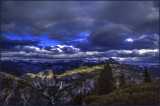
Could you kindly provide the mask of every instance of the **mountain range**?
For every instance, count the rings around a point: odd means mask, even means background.
[[[112,59],[103,62],[91,64],[90,62],[89,66],[84,66],[81,64],[78,65],[81,67],[74,68],[70,68],[70,70],[62,71],[64,72],[60,74],[56,74],[57,70],[45,69],[38,72],[39,71],[33,71],[35,73],[32,73],[32,69],[23,72],[19,74],[16,73],[19,71],[14,71],[14,64],[12,64],[12,72],[3,70],[3,72],[1,72],[1,80],[2,90],[1,88],[2,105],[52,105],[56,104],[61,105],[72,104],[72,100],[77,94],[82,93],[82,94],[91,92],[94,87],[95,82],[97,78],[99,75],[100,70],[102,70],[105,63],[105,62],[109,62],[112,69],[112,72],[115,79],[115,85],[118,89],[119,85],[119,80],[120,72],[123,72],[126,80],[127,85],[128,84],[138,84],[143,82],[143,67],[138,66],[134,66],[125,64],[121,64]],[[157,73],[158,69],[157,71],[150,71],[151,79],[152,81],[156,81],[159,77]],[[26,62],[22,62],[21,62],[17,61],[23,66],[24,64],[30,64]],[[70,67],[76,63],[70,63]],[[32,68],[33,63],[32,64],[30,63]],[[9,64],[8,60],[6,63]],[[35,64],[42,65],[38,63],[37,63]],[[155,69],[156,70],[157,66]],[[4,69],[6,68],[1,68]]]
[[[55,75],[56,74],[62,74],[68,70],[70,70],[82,67],[82,66],[86,66],[91,67],[97,65],[102,65],[108,62],[109,63],[117,63],[118,65],[118,62],[111,58],[109,59],[100,59],[96,58],[90,59],[85,58],[82,58],[78,59],[65,59],[43,60],[45,59],[41,60],[20,60],[16,59],[8,60],[1,60],[1,70],[2,72],[6,72],[14,75],[19,76],[23,75],[27,73],[32,73],[36,74],[43,70],[48,70],[48,69],[53,71]],[[138,64],[140,65],[125,64],[129,67],[134,68],[136,70],[143,70],[146,65],[150,71],[155,71],[159,70],[159,65],[152,65],[147,64],[147,65],[142,64],[144,65]]]

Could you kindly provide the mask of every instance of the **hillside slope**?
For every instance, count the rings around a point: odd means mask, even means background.
[[[84,90],[86,92],[91,92],[91,91],[94,87],[95,82],[99,74],[100,70],[104,69],[103,68],[103,65],[97,65],[99,66],[87,67],[83,67],[76,69],[67,71],[64,73],[60,75],[55,75],[52,70],[45,70],[38,73],[39,74],[28,73],[20,77],[18,77],[4,73],[5,72],[0,73],[2,74],[2,79],[1,77],[2,83],[2,87],[3,89],[1,90],[3,99],[2,98],[2,103],[5,104],[16,104],[14,103],[13,103],[12,98],[20,98],[15,100],[13,100],[17,103],[20,103],[17,101],[21,101],[19,102],[24,105],[28,103],[37,103],[36,101],[40,101],[38,103],[41,104],[59,104],[57,105],[71,104],[72,101],[75,96],[80,93],[84,94]],[[143,82],[143,71],[137,70],[133,68],[128,65],[118,64],[120,63],[113,63],[115,64],[110,64],[110,65],[112,69],[113,75],[115,79],[117,89],[119,86],[119,80],[120,72],[123,72],[125,76],[126,82],[128,84],[138,84]],[[24,100],[24,98],[22,95],[27,95]],[[35,99],[35,101],[36,102],[31,101]],[[16,93],[19,92],[18,94]],[[40,97],[42,98],[37,98]],[[25,99],[28,98],[30,99]]]
[[[157,82],[158,83],[153,83],[137,84],[125,85],[118,89],[108,94],[99,96],[94,95],[86,97],[83,101],[90,105],[158,105],[159,103],[159,83]]]

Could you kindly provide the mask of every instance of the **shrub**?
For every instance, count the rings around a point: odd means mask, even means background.
[[[159,83],[147,83],[145,84],[137,84],[127,85],[123,86],[112,92],[111,93],[99,96],[97,98],[93,96],[86,97],[84,100],[87,103],[85,104],[96,105],[158,105],[159,103]]]
[[[94,95],[90,95],[92,96],[88,96],[82,100],[87,104],[90,104],[91,102],[96,100],[97,98],[98,100],[98,96]]]

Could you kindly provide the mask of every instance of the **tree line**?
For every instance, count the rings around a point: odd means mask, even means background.
[[[87,96],[90,95],[100,95],[107,94],[111,92],[116,89],[115,82],[115,80],[113,76],[112,69],[109,64],[110,63],[108,63],[104,65],[104,68],[100,71],[99,76],[96,81],[95,83],[95,87],[93,88],[91,92],[86,92],[84,91],[83,95],[82,93],[78,94],[74,97],[72,105],[73,104],[79,105],[82,104],[82,99]],[[122,69],[121,69],[119,77],[119,87],[124,86],[126,83],[125,74]],[[147,67],[145,67],[143,75],[143,82],[146,83],[151,82],[150,76],[147,70]]]

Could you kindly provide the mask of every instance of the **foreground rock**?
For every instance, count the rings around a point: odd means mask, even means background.
[[[43,95],[41,90],[34,88],[34,86],[31,86],[33,85],[29,83],[20,78],[17,77],[3,72],[1,72],[1,101],[2,105],[19,105],[23,106],[28,105],[45,105],[50,103],[50,100],[44,96]]]

